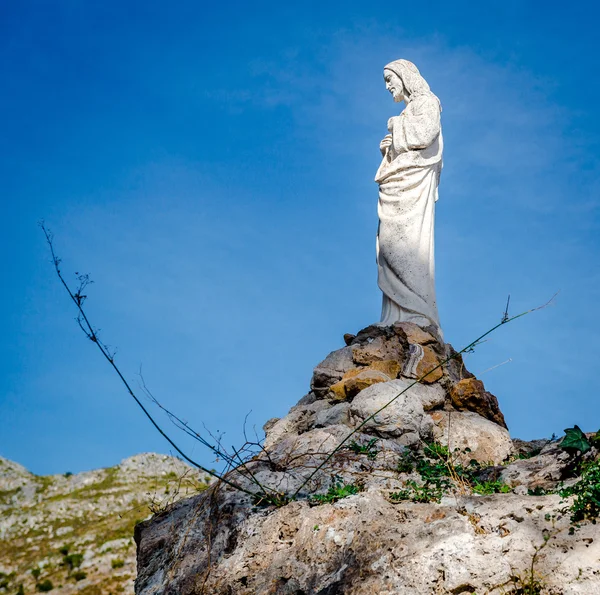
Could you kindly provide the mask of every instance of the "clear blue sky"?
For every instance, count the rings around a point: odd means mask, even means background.
[[[37,220],[44,218],[55,233],[65,273],[89,272],[96,283],[89,289],[89,312],[106,342],[118,348],[117,361],[134,384],[140,365],[154,394],[193,425],[225,433],[225,443],[239,445],[244,417],[260,428],[266,419],[282,415],[307,391],[313,365],[342,344],[342,335],[378,321],[380,302],[375,265],[378,144],[397,109],[383,86],[381,66],[399,56],[415,61],[442,102],[446,151],[437,214],[437,295],[446,339],[458,349],[498,321],[510,292],[513,313],[539,304],[561,289],[554,306],[501,329],[466,362],[498,398],[514,437],[545,437],[575,423],[589,431],[600,428],[597,364],[600,236],[597,10],[594,2],[573,3],[513,1],[498,3],[448,2],[235,2],[25,1],[0,7],[1,120],[0,125],[3,279],[0,295],[0,454],[43,474],[108,466],[140,451],[169,452],[74,322],[75,313],[53,273]],[[211,466],[211,456],[183,440],[194,456]]]

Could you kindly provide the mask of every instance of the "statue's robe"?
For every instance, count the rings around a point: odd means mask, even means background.
[[[434,214],[442,163],[443,143],[440,118],[441,107],[436,95],[426,93],[411,97],[401,115],[391,120],[392,144],[387,151],[377,172],[375,180],[379,185],[379,227],[377,239],[378,284],[383,293],[383,302],[381,324],[390,325],[398,321],[410,321],[422,326],[434,325],[440,327],[435,294],[434,253]]]

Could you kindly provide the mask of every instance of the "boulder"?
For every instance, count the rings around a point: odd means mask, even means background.
[[[319,364],[315,367],[311,382],[311,391],[315,393],[317,397],[322,398],[328,391],[330,386],[341,380],[344,374],[350,370],[356,367],[353,360],[352,348],[348,346],[332,352]]]
[[[507,428],[504,417],[501,411],[496,397],[490,393],[485,391],[483,383],[474,377],[462,379],[451,387],[450,394],[452,404],[458,411],[472,411],[488,419],[505,428]]]
[[[424,411],[444,404],[445,394],[441,387],[431,387],[401,379],[393,381],[374,385],[360,392],[353,400],[350,407],[350,413],[355,425],[363,422],[391,401],[393,401],[364,426],[365,430],[378,436],[399,438],[402,445],[418,444],[420,440],[431,440],[433,425],[430,418]]]
[[[453,454],[457,448],[457,458],[466,465],[473,458],[482,464],[496,465],[508,459],[514,453],[514,448],[508,432],[505,428],[473,412],[443,411],[434,411],[429,414],[434,424],[433,433],[435,440],[447,446]]]

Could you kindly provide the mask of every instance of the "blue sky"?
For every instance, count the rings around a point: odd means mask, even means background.
[[[576,423],[589,432],[600,427],[595,346],[598,335],[600,191],[596,8],[593,2],[580,2],[567,9],[557,2],[449,3],[283,3],[117,2],[89,3],[66,1],[5,3],[0,10],[0,67],[5,90],[1,95],[0,173],[3,213],[0,240],[5,257],[0,306],[0,454],[43,474],[103,467],[141,451],[169,452],[75,323],[74,312],[53,273],[37,221],[43,218],[54,232],[66,275],[88,271],[95,282],[89,290],[88,311],[106,342],[118,348],[117,361],[134,386],[139,367],[156,396],[194,426],[224,433],[224,444],[239,445],[246,413],[249,427],[284,414],[307,391],[312,368],[349,333],[379,320],[380,303],[375,264],[378,144],[397,109],[382,84],[382,65],[400,56],[415,61],[442,102],[446,154],[435,227],[438,300],[446,339],[459,349],[498,321],[510,292],[512,313],[539,305],[560,289],[556,304],[499,330],[466,361],[498,398],[514,437],[544,437]],[[193,456],[212,467],[211,455],[181,439]]]

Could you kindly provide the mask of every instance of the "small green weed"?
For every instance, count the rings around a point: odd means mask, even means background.
[[[81,571],[77,571],[73,573],[72,576],[75,580],[76,581],[80,581],[85,579],[86,577],[87,579],[87,575],[85,572]]]
[[[597,518],[600,514],[600,459],[597,459],[582,466],[582,472],[580,481],[570,487],[563,489],[559,492],[562,497],[575,496],[574,501],[570,509],[572,513],[571,522],[578,522],[587,519],[595,523]]]
[[[539,486],[536,487],[531,489],[528,489],[528,495],[533,496],[542,496],[550,494],[554,493],[553,492],[552,490],[548,490]]]
[[[361,444],[353,440],[348,446],[348,449],[357,454],[362,454],[366,455],[368,459],[373,460],[377,457],[378,450],[375,446],[378,440],[376,438],[372,438],[365,444]]]
[[[397,468],[398,473],[410,473],[415,471],[420,475],[421,483],[410,480],[406,482],[405,489],[390,494],[390,498],[397,501],[406,500],[417,502],[439,502],[444,494],[455,488],[462,490],[469,489],[478,494],[509,493],[511,488],[499,481],[478,481],[477,476],[482,468],[479,462],[473,459],[466,466],[457,461],[459,453],[466,454],[472,452],[468,448],[462,451],[456,449],[452,454],[447,446],[434,442],[424,444],[423,453],[407,451],[400,456]]]
[[[77,553],[68,554],[63,557],[63,564],[67,566],[69,572],[70,572],[79,567],[83,561],[83,554]]]
[[[313,505],[326,504],[331,504],[346,497],[357,494],[362,491],[362,487],[357,484],[346,484],[336,483],[335,485],[330,487],[328,491],[324,494],[318,494],[311,496],[310,501]]]
[[[444,490],[430,484],[420,485],[413,480],[410,480],[405,483],[407,489],[403,489],[396,492],[392,492],[389,497],[394,501],[404,501],[409,500],[413,502],[422,503],[439,502],[444,494]]]
[[[416,466],[416,458],[414,453],[409,450],[405,450],[400,456],[397,468],[398,473],[410,473],[414,471]]]
[[[498,480],[479,482],[476,481],[472,486],[473,492],[482,495],[488,495],[496,493],[509,493],[512,491],[511,487]]]
[[[54,586],[52,582],[48,579],[36,584],[36,590],[40,592],[48,592],[52,590],[53,590]]]
[[[122,559],[113,559],[111,562],[111,567],[114,569],[122,568],[124,565],[124,560]]]
[[[285,493],[279,492],[263,492],[265,493],[256,494],[253,498],[253,505],[258,507],[273,506],[278,507],[282,507],[288,504],[292,500]]]

